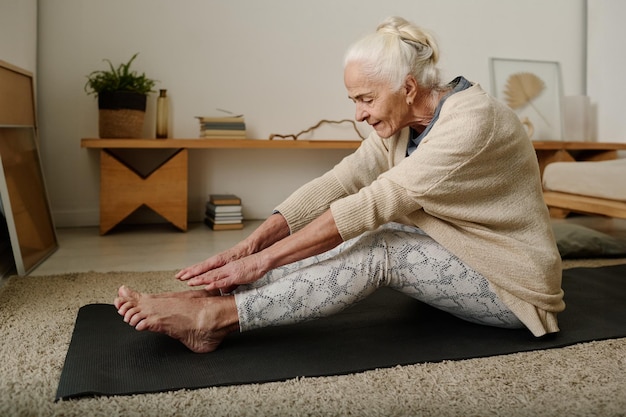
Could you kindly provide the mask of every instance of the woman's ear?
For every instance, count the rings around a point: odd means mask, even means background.
[[[404,89],[406,99],[408,104],[412,104],[416,99],[417,94],[418,90],[418,86],[417,82],[413,76],[414,75],[408,74],[405,80]]]

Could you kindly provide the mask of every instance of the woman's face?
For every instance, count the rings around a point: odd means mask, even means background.
[[[356,105],[355,120],[364,121],[373,127],[380,137],[388,138],[409,124],[407,120],[409,109],[403,89],[393,92],[388,84],[373,80],[364,76],[359,63],[353,62],[346,65],[344,73],[344,81],[349,97]]]

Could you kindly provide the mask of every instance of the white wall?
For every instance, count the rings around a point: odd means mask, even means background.
[[[626,64],[626,50],[623,43],[626,38],[626,27],[623,22],[626,15],[626,3],[622,0],[588,0],[588,42],[587,91],[591,99],[595,112],[596,127],[594,139],[598,141],[611,142],[626,142],[626,115],[623,102],[626,95],[626,84],[621,82]]]
[[[83,91],[85,76],[94,69],[104,68],[103,57],[119,63],[140,51],[135,68],[160,81],[157,88],[168,88],[173,110],[173,137],[183,138],[198,137],[198,126],[194,116],[209,114],[217,107],[245,113],[250,138],[266,139],[271,133],[295,133],[323,119],[353,118],[353,106],[346,96],[342,79],[342,55],[350,43],[373,30],[384,17],[398,14],[436,32],[443,53],[441,64],[448,78],[461,74],[489,88],[489,57],[560,61],[565,95],[584,94],[585,0],[475,0],[470,2],[459,0],[319,0],[313,3],[287,0],[106,0],[57,0],[39,2],[39,96],[42,154],[56,226],[97,225],[99,177],[97,152],[79,148],[80,137],[97,137],[97,102]],[[347,151],[308,151],[196,150],[190,152],[190,220],[201,220],[206,194],[214,192],[233,192],[243,197],[245,217],[262,219],[297,186],[327,170],[346,155]],[[310,136],[314,139],[357,138],[350,128],[330,127]],[[145,136],[154,136],[154,94],[149,104]]]
[[[36,70],[37,46],[37,0],[0,0],[0,59],[11,64],[26,70],[34,74]]]

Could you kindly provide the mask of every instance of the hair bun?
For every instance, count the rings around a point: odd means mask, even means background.
[[[402,28],[406,26],[412,25],[405,19],[401,17],[393,16],[386,19],[378,25],[377,31],[385,33],[391,33],[399,35]]]
[[[425,59],[431,59],[433,64],[437,64],[439,57],[439,52],[438,47],[434,38],[430,33],[401,17],[393,16],[383,21],[377,28],[378,33],[390,34],[398,36],[404,42],[416,48],[419,54]]]
[[[406,81],[407,74],[413,76],[421,88],[433,90],[441,88],[440,73],[437,63],[439,56],[438,48],[435,40],[428,32],[400,17],[389,17],[379,24],[376,31],[365,36],[350,46],[344,57],[344,68],[353,63],[357,63],[363,76],[379,82],[388,84],[393,91],[399,91]]]

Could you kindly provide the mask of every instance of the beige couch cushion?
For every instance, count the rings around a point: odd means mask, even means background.
[[[546,190],[601,198],[622,201],[626,201],[626,158],[606,161],[588,162],[555,162],[546,166],[543,176],[543,185]]]

